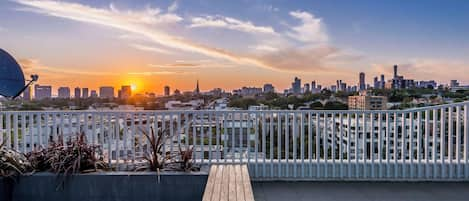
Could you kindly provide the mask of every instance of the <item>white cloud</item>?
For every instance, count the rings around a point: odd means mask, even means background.
[[[323,23],[321,18],[317,18],[312,14],[305,11],[293,11],[288,13],[293,17],[301,21],[301,24],[291,27],[292,30],[287,32],[287,35],[294,39],[302,42],[315,43],[322,43],[328,41],[328,36],[326,32],[324,23]]]
[[[178,1],[176,0],[174,0],[172,4],[168,7],[168,12],[175,12],[178,8]]]
[[[188,27],[195,28],[200,27],[204,27],[223,28],[233,30],[250,33],[258,33],[271,34],[275,34],[274,28],[267,26],[255,26],[252,22],[248,21],[242,21],[234,18],[221,16],[210,16],[196,17],[192,18],[192,24]]]
[[[144,51],[160,53],[167,54],[171,54],[173,53],[167,50],[152,46],[145,45],[141,44],[131,44],[130,46],[136,49]]]
[[[271,45],[260,44],[259,45],[249,46],[249,48],[255,50],[263,52],[274,52],[278,51],[278,48],[270,46]]]

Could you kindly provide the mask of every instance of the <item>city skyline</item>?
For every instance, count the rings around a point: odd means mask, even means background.
[[[366,72],[366,83],[373,83],[373,77],[384,74],[386,79],[393,78],[392,66],[398,63],[402,75],[418,80],[435,80],[439,83],[449,84],[450,80],[459,80],[463,84],[468,84],[469,78],[465,72],[469,67],[466,56],[469,52],[469,40],[464,37],[469,31],[467,27],[455,25],[468,23],[466,11],[469,6],[467,2],[418,1],[399,3],[392,1],[373,2],[369,1],[350,2],[300,1],[293,3],[282,1],[219,2],[215,1],[87,1],[44,1],[10,0],[0,2],[0,17],[14,19],[0,22],[1,47],[16,57],[26,74],[37,73],[41,76],[38,84],[51,85],[56,89],[61,86],[78,86],[97,90],[101,86],[113,86],[116,90],[122,85],[133,85],[136,91],[162,94],[165,86],[184,91],[193,91],[196,80],[201,80],[200,91],[206,91],[219,87],[230,91],[243,86],[261,86],[270,82],[278,91],[290,87],[292,78],[297,77],[309,82],[315,80],[325,86],[330,86],[341,80],[350,85],[356,85],[358,72]],[[418,12],[425,7],[426,12]]]

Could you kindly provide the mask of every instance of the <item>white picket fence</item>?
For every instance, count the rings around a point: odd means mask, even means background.
[[[218,163],[243,163],[248,164],[251,176],[256,180],[426,180],[469,180],[468,142],[468,132],[469,102],[451,104],[406,110],[386,111],[321,111],[313,110],[301,111],[279,110],[257,111],[213,111],[209,110],[189,111],[6,111],[0,112],[0,142],[5,142],[5,146],[24,152],[45,147],[52,141],[63,140],[64,142],[80,133],[86,133],[88,142],[99,146],[102,150],[99,154],[106,160],[120,169],[131,169],[135,163],[142,163],[142,156],[149,151],[148,142],[143,132],[166,130],[164,153],[172,154],[192,147],[194,151],[193,157],[196,163],[203,165]]]

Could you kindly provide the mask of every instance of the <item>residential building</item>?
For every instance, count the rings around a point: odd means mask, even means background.
[[[263,93],[263,89],[262,88],[250,87],[243,87],[243,88],[235,90],[233,90],[233,94],[235,95],[246,96],[255,96]]]
[[[263,92],[266,93],[271,93],[275,92],[274,86],[272,84],[266,83],[268,84],[264,84],[263,88]]]
[[[101,98],[112,98],[116,97],[114,95],[114,87],[108,86],[102,86],[104,87],[100,87],[99,92],[100,99]]]
[[[69,99],[71,94],[70,93],[70,88],[68,87],[59,87],[58,90],[58,98],[62,98]]]
[[[34,91],[35,95],[35,99],[38,100],[49,98],[53,97],[52,96],[52,87],[50,86],[35,85],[34,87],[35,87]]]
[[[383,96],[376,96],[368,95],[365,91],[361,91],[359,95],[357,96],[349,96],[348,99],[348,104],[349,110],[383,110],[387,109],[387,97]]]
[[[87,88],[82,88],[82,98],[88,98],[89,96],[89,89]]]
[[[81,89],[78,87],[77,86],[74,90],[74,98],[81,98]]]
[[[365,90],[366,90],[365,74],[364,72],[360,72],[359,77],[359,89],[360,91]]]

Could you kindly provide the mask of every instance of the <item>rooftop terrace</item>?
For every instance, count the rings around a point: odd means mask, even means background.
[[[405,183],[409,182],[469,182],[469,102],[397,111],[292,111],[288,110],[238,111],[23,111],[0,111],[0,141],[7,141],[6,145],[22,152],[26,152],[46,146],[52,141],[61,140],[65,141],[75,137],[77,133],[84,133],[90,143],[100,147],[102,151],[97,153],[118,170],[130,170],[136,165],[142,162],[142,156],[149,151],[149,143],[142,133],[163,132],[163,153],[168,155],[183,150],[191,148],[195,150],[192,157],[195,163],[205,167],[215,164],[246,164],[252,181],[256,200],[302,200],[316,197],[320,200],[341,200],[346,197],[350,200],[392,200],[393,196],[402,196],[402,200],[439,200],[444,197],[458,199],[468,195],[463,189],[468,187],[467,183]],[[324,181],[342,181],[335,183],[308,183]],[[387,182],[391,181],[400,183],[366,183],[371,182]],[[293,181],[303,181],[296,183],[287,183]]]

